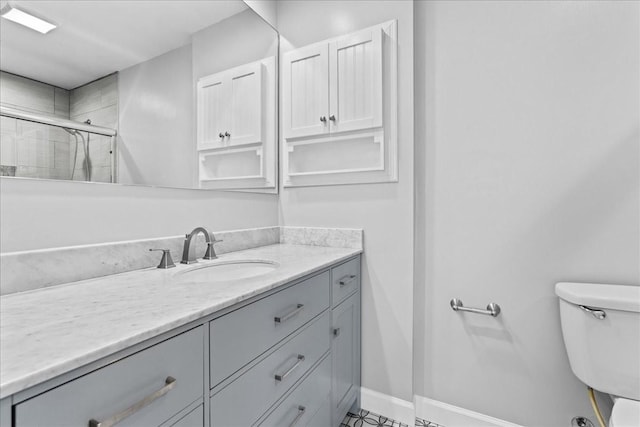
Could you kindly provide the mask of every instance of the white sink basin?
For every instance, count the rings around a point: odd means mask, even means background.
[[[229,261],[206,265],[197,265],[187,270],[182,271],[175,273],[175,279],[180,283],[215,283],[248,278],[263,275],[271,272],[278,268],[279,264],[271,261],[253,260],[242,260],[240,261]]]

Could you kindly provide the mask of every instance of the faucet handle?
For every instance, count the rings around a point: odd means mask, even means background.
[[[223,240],[219,240],[214,238],[211,242],[207,242],[207,247],[206,252],[203,258],[203,259],[208,260],[216,259],[217,257],[216,252],[215,254],[214,244],[216,243],[223,242]]]
[[[162,251],[163,253],[161,260],[157,268],[166,269],[175,267],[174,261],[173,260],[169,249],[149,249],[149,251]]]

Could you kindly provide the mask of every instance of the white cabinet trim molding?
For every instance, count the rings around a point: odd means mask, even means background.
[[[284,187],[393,182],[398,181],[397,126],[397,19],[349,34],[309,45],[285,53],[282,60],[283,98],[282,166]]]

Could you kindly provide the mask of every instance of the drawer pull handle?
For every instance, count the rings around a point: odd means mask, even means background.
[[[290,374],[305,360],[305,356],[300,354],[297,356],[297,360],[296,363],[285,372],[282,374],[276,374],[274,378],[275,378],[276,381],[282,381]]]
[[[289,426],[290,427],[294,427],[298,423],[305,413],[306,412],[306,408],[303,406],[298,406],[297,411],[298,409],[298,413],[297,415]]]
[[[338,280],[340,281],[338,282],[340,286],[345,286],[351,283],[355,280],[357,276],[355,275],[347,275]]]
[[[278,316],[274,317],[274,321],[277,323],[283,323],[300,313],[300,311],[304,308],[304,304],[297,304],[296,308],[290,312],[282,316]]]
[[[165,381],[165,385],[160,389],[144,398],[130,407],[111,417],[103,421],[98,421],[92,418],[89,422],[89,427],[111,427],[127,418],[166,394],[176,386],[176,379],[170,376],[168,376]]]

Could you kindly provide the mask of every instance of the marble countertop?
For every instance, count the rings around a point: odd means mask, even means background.
[[[198,266],[236,260],[263,260],[279,263],[278,268],[264,275],[214,284],[178,283],[173,279],[175,274],[194,267],[178,264],[176,268],[165,270],[153,268],[124,273],[4,296],[0,298],[0,398],[6,397],[168,331],[343,260],[363,252],[359,249],[284,244],[276,244],[224,254],[214,261],[199,261]]]

